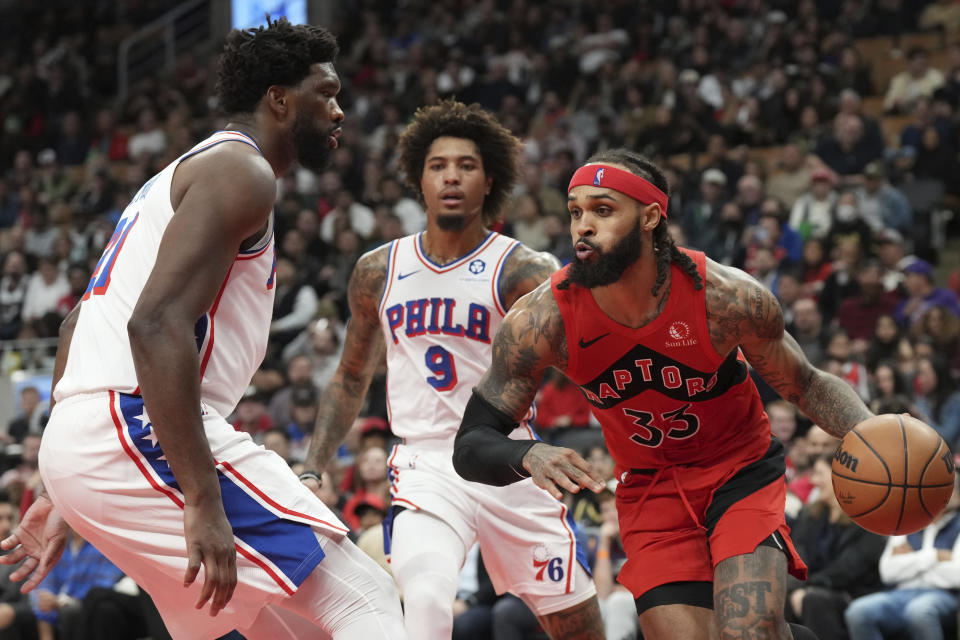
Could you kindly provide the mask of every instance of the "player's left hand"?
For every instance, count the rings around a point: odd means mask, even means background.
[[[589,464],[575,451],[568,448],[556,447],[539,442],[529,449],[522,460],[522,465],[530,474],[536,484],[550,493],[557,499],[562,499],[562,489],[576,494],[583,487],[598,493],[605,486],[594,473]]]
[[[68,526],[46,496],[39,496],[24,515],[20,523],[11,535],[0,543],[0,548],[10,552],[0,557],[0,564],[14,565],[22,560],[23,564],[10,575],[10,579],[15,582],[30,577],[21,587],[21,593],[27,593],[39,584],[61,557],[67,540]]]

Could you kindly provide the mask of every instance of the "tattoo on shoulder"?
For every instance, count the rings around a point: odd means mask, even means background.
[[[375,314],[384,289],[386,279],[388,254],[386,245],[369,252],[361,257],[355,266],[350,278],[348,293],[351,307],[357,310],[372,310]]]
[[[753,278],[735,270],[725,268],[708,270],[706,293],[706,311],[711,339],[720,354],[727,353],[741,342],[744,337],[775,338],[783,334],[784,322],[782,310],[774,295]]]
[[[551,276],[559,267],[559,261],[549,253],[534,251],[521,244],[512,252],[504,266],[499,287],[501,297],[509,308],[521,297],[532,291]]]

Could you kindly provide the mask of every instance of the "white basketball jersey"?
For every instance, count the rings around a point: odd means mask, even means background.
[[[55,397],[58,401],[75,394],[112,390],[132,394],[139,392],[127,331],[127,323],[154,266],[161,239],[174,213],[170,200],[171,181],[176,167],[185,159],[223,142],[246,143],[259,150],[251,138],[238,132],[221,130],[197,145],[145,183],[125,210],[95,269],[82,301],[65,371],[55,390]],[[212,306],[197,322],[195,328],[196,344],[201,375],[201,398],[225,417],[232,412],[265,354],[273,306],[275,258],[272,217],[267,232],[255,246],[238,253]]]
[[[392,430],[408,444],[452,451],[454,439],[473,388],[489,367],[492,356],[492,340],[506,312],[499,290],[499,280],[508,255],[521,243],[491,231],[477,248],[453,262],[441,266],[431,261],[422,249],[422,233],[394,240],[389,247],[386,283],[379,310],[387,350],[388,372],[387,398]],[[535,438],[525,419],[510,437],[521,439]]]

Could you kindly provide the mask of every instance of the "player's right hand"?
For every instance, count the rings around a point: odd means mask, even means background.
[[[210,600],[210,616],[216,616],[227,604],[233,595],[237,581],[236,552],[233,531],[224,511],[222,503],[218,499],[215,504],[209,503],[184,504],[184,530],[187,547],[188,563],[184,579],[184,587],[188,586],[194,582],[202,564],[204,569],[204,583],[195,606],[199,610]]]
[[[588,463],[575,451],[569,448],[557,447],[538,442],[529,449],[522,460],[522,465],[530,474],[536,484],[550,493],[557,499],[562,499],[562,488],[575,494],[582,488],[598,492],[604,488],[604,484],[595,474]]]
[[[47,496],[40,496],[31,505],[12,534],[0,543],[0,548],[10,552],[0,557],[0,564],[13,565],[23,561],[22,565],[10,574],[10,580],[14,582],[30,577],[21,587],[21,593],[27,593],[39,584],[61,557],[67,540],[68,526]]]

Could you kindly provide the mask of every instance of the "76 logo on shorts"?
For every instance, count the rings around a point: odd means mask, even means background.
[[[533,566],[536,571],[535,577],[537,581],[544,581],[546,573],[546,578],[554,582],[559,582],[564,578],[565,572],[563,564],[563,558],[558,556],[554,557],[548,557],[549,553],[544,545],[537,545],[534,550]]]

